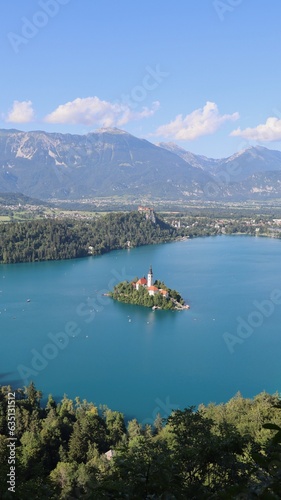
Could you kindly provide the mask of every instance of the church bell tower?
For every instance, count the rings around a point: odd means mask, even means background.
[[[153,285],[153,275],[152,266],[150,266],[150,267],[147,278],[147,286],[149,287]]]

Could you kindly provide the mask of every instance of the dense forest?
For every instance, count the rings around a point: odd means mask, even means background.
[[[225,404],[191,407],[181,410],[174,410],[165,421],[158,414],[153,425],[143,425],[135,419],[125,422],[123,415],[104,406],[97,407],[92,403],[76,398],[74,402],[65,395],[58,404],[50,394],[45,405],[41,403],[42,395],[31,382],[27,388],[14,390],[4,386],[0,387],[0,499],[13,498],[22,500],[51,499],[154,499],[166,500],[189,499],[250,499],[254,498],[275,499],[281,498],[281,407],[278,395],[260,394],[253,399],[244,399],[239,393]],[[16,493],[8,492],[7,475],[10,471],[9,458],[13,454],[8,446],[15,420]],[[11,407],[11,397],[15,401]]]
[[[147,289],[141,286],[137,291],[133,284],[137,282],[138,278],[136,278],[131,282],[125,281],[119,283],[115,286],[113,291],[108,294],[114,299],[121,302],[148,307],[155,307],[160,309],[169,310],[178,308],[184,306],[184,301],[180,294],[175,290],[168,288],[163,282],[156,280],[153,285],[160,289],[168,291],[168,297],[158,294],[153,296],[149,295]]]
[[[55,260],[82,257],[92,254],[96,255],[105,253],[112,250],[170,241],[177,236],[177,230],[157,217],[155,223],[145,218],[143,214],[136,212],[128,213],[114,213],[89,220],[34,220],[15,223],[0,224],[0,262],[5,263],[28,262],[47,260]]]
[[[142,245],[166,242],[185,237],[213,236],[224,234],[242,234],[266,236],[281,238],[281,229],[278,224],[272,227],[273,221],[266,217],[254,219],[232,218],[220,220],[198,215],[191,216],[184,214],[163,214],[165,221],[157,215],[155,223],[148,219],[141,213],[135,211],[123,213],[111,213],[104,215],[99,214],[87,219],[77,218],[47,219],[35,219],[0,223],[0,263],[32,262],[37,261],[67,259],[102,254],[117,249],[130,248]]]

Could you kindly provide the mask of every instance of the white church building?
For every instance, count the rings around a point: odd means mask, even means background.
[[[152,266],[150,266],[147,276],[147,279],[145,276],[137,281],[135,284],[136,291],[137,289],[138,291],[140,287],[145,287],[147,290],[149,294],[153,296],[160,293],[162,295],[167,298],[168,298],[169,294],[168,294],[167,290],[161,289],[153,285],[154,281],[153,278],[153,273]]]

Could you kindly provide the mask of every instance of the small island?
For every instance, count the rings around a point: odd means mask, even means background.
[[[139,278],[135,278],[132,282],[124,281],[119,283],[115,286],[113,291],[109,293],[109,296],[118,301],[131,304],[148,307],[154,310],[158,309],[171,310],[180,310],[189,309],[189,305],[185,304],[184,300],[179,293],[175,290],[168,288],[163,281],[153,280],[153,276],[152,265],[150,268],[147,277]]]

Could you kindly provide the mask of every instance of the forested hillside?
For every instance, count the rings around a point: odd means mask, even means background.
[[[146,219],[144,215],[137,212],[129,213],[112,213],[89,221],[59,220],[35,220],[23,222],[4,224],[0,224],[0,262],[5,263],[28,262],[74,258],[86,256],[90,254],[96,255],[105,253],[111,250],[164,242],[174,239],[177,234],[177,230],[156,217],[156,223]]]
[[[45,406],[40,405],[42,395],[31,382],[29,387],[15,391],[9,387],[0,386],[0,498],[13,498],[22,500],[65,499],[148,499],[175,500],[281,498],[281,413],[279,397],[261,393],[253,399],[245,399],[238,395],[225,404],[201,406],[196,412],[194,408],[173,411],[165,422],[158,414],[153,426],[140,424],[135,418],[126,423],[123,414],[76,398],[74,402],[65,396],[58,404],[50,395]],[[8,440],[15,421],[16,443],[16,493],[7,493],[7,475],[10,470]],[[9,393],[10,408],[16,408],[8,413],[14,416],[7,421]],[[113,457],[109,460],[104,453],[113,451]]]

